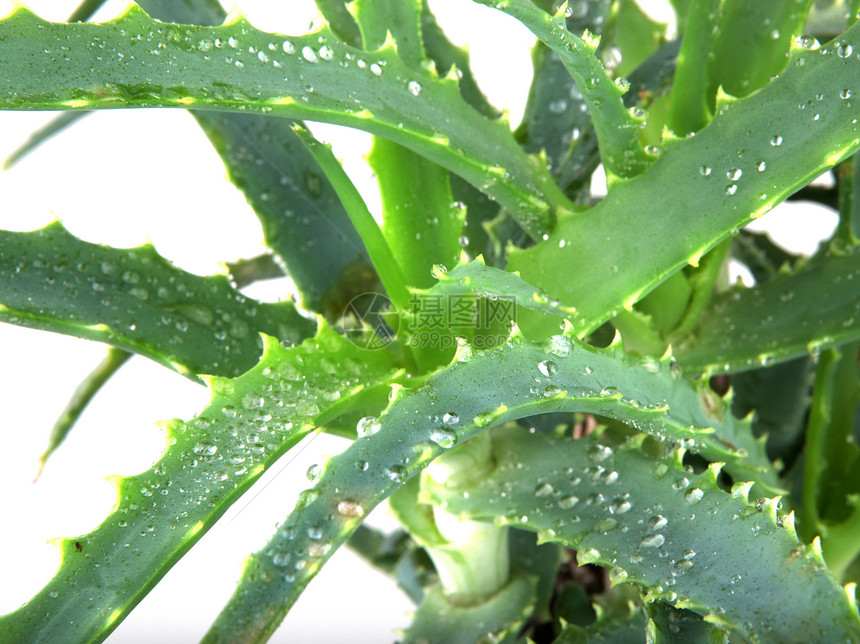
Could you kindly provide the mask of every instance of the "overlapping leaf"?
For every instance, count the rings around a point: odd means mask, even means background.
[[[779,515],[776,499],[750,506],[743,485],[729,495],[716,485],[717,466],[697,476],[681,467],[681,454],[656,462],[633,446],[610,447],[590,437],[576,441],[532,435],[516,427],[494,435],[497,468],[493,474],[461,491],[431,485],[425,488],[428,499],[471,518],[508,521],[540,531],[544,539],[559,541],[576,548],[579,562],[598,563],[609,568],[614,583],[631,582],[643,586],[649,600],[661,600],[697,612],[718,627],[734,630],[753,642],[860,641],[860,618],[851,592],[846,593],[827,572],[817,545],[803,546],[794,533],[793,518]]]
[[[860,252],[841,254],[828,254],[793,272],[784,272],[764,284],[750,288],[737,287],[714,298],[696,330],[677,350],[677,357],[688,370],[713,373],[742,371],[802,356],[815,349],[837,345],[860,337]]]
[[[314,323],[298,314],[292,303],[260,304],[234,290],[225,276],[202,277],[183,272],[159,256],[151,246],[120,250],[81,241],[67,232],[58,222],[33,232],[0,232],[0,320],[34,328],[54,331],[102,342],[146,356],[192,378],[201,374],[235,376],[251,367],[259,357],[262,347],[258,333],[266,332],[292,345],[313,334]]]
[[[113,511],[94,532],[60,542],[61,564],[56,576],[23,608],[0,618],[0,640],[36,642],[86,642],[103,640],[156,583],[270,465],[306,435],[343,412],[369,391],[382,385],[387,388],[398,372],[386,351],[361,351],[324,325],[314,339],[286,350],[272,337],[266,338],[266,351],[256,367],[236,379],[211,379],[212,397],[209,406],[190,422],[172,421],[166,424],[168,451],[151,469],[135,476],[115,479],[119,497]]]
[[[521,151],[505,123],[488,120],[461,99],[455,79],[439,80],[422,71],[408,70],[391,44],[371,53],[344,45],[325,29],[313,34],[291,37],[257,31],[241,16],[220,27],[177,26],[153,21],[132,4],[123,15],[110,23],[69,25],[45,22],[20,6],[0,23],[0,53],[8,60],[0,76],[0,106],[9,109],[73,109],[123,107],[174,107],[252,112],[323,121],[355,127],[392,139],[464,177],[520,216],[534,235],[551,228],[553,207],[567,202],[544,168]],[[27,71],[36,67],[45,71],[37,75]]]
[[[561,216],[556,230],[532,249],[511,251],[509,269],[519,270],[524,279],[580,310],[577,328],[587,333],[624,305],[631,306],[672,273],[697,259],[736,229],[764,213],[807,182],[857,149],[860,143],[855,96],[860,92],[852,74],[860,49],[860,26],[855,25],[833,42],[816,50],[798,50],[780,77],[744,100],[722,103],[714,120],[692,138],[668,143],[660,159],[642,176],[614,185],[605,199],[588,212]],[[550,332],[538,322],[522,321],[524,330]]]
[[[669,365],[651,361],[636,365],[614,350],[597,350],[564,336],[555,336],[544,346],[528,343],[517,335],[501,348],[478,352],[462,348],[452,364],[415,389],[398,389],[382,417],[362,421],[366,435],[327,463],[317,484],[303,494],[296,508],[268,545],[250,557],[236,592],[208,634],[207,642],[228,642],[245,638],[260,642],[270,635],[311,578],[372,508],[443,452],[504,421],[551,411],[583,411],[618,419],[664,440],[681,441],[708,456],[730,461],[735,472],[767,482],[774,480],[760,447],[751,441],[748,426],[733,420],[721,400],[671,375]],[[748,448],[747,458],[755,467],[743,463],[730,443]],[[600,468],[608,477],[612,471]]]

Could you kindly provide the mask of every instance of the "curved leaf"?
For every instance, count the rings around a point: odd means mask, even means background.
[[[395,389],[389,407],[379,419],[366,419],[363,424],[376,432],[358,440],[327,463],[316,485],[302,495],[295,509],[266,547],[249,557],[237,590],[207,635],[206,642],[265,641],[307,584],[336,548],[346,540],[369,511],[441,453],[504,421],[551,411],[582,411],[615,418],[660,438],[682,442],[712,457],[731,461],[734,471],[773,482],[772,471],[760,471],[741,462],[727,439],[738,445],[750,445],[748,459],[765,467],[761,447],[753,442],[747,425],[733,420],[721,400],[672,376],[668,365],[652,360],[636,365],[620,355],[618,349],[600,350],[577,343],[565,336],[555,336],[544,347],[526,342],[516,334],[506,346],[482,352],[461,348],[453,363],[414,389]]]
[[[860,50],[860,25],[855,25],[834,42],[818,50],[796,50],[787,69],[765,88],[742,100],[722,103],[715,119],[692,138],[668,142],[660,159],[641,176],[614,184],[604,200],[587,212],[561,216],[554,233],[531,249],[511,251],[508,269],[519,270],[524,279],[581,311],[576,330],[586,334],[608,319],[612,312],[636,302],[671,274],[700,258],[734,230],[764,213],[813,178],[860,147],[860,133],[851,74]],[[520,321],[525,331],[552,333],[541,322]]]
[[[840,255],[829,253],[792,272],[784,272],[762,285],[749,288],[738,287],[714,297],[702,316],[699,326],[676,349],[677,358],[688,370],[712,373],[744,371],[800,357],[817,349],[834,346],[860,338],[860,300],[857,295],[860,282],[860,251]]]
[[[27,140],[9,154],[2,162],[2,170],[10,169],[50,138],[60,133],[91,112],[82,111],[80,112],[63,112],[43,126],[30,134]]]
[[[212,398],[209,406],[190,422],[172,421],[166,423],[168,451],[148,472],[115,480],[119,498],[112,512],[101,525],[89,534],[58,542],[62,564],[48,585],[21,609],[0,618],[0,640],[37,643],[102,641],[170,568],[259,477],[271,465],[302,438],[349,407],[366,390],[389,383],[398,374],[385,351],[361,351],[323,324],[315,338],[285,350],[275,338],[267,337],[264,356],[252,370],[235,379],[211,378]]]
[[[593,435],[578,441],[551,438],[513,428],[495,434],[496,471],[462,491],[425,484],[426,496],[453,512],[475,519],[494,519],[540,530],[543,538],[578,548],[577,560],[610,567],[613,581],[635,583],[646,589],[648,601],[662,600],[698,613],[720,628],[730,628],[754,642],[860,641],[860,617],[853,599],[827,572],[817,542],[808,548],[797,541],[792,518],[778,515],[776,498],[750,507],[744,486],[738,486],[732,495],[717,488],[718,465],[697,476],[681,467],[682,452],[656,462],[633,444],[614,448],[599,443]]]
[[[260,304],[234,290],[225,276],[202,277],[184,272],[160,257],[150,245],[124,250],[83,242],[70,234],[57,222],[34,232],[0,231],[0,321],[99,341],[148,357],[191,378],[204,374],[235,376],[252,366],[261,354],[260,332],[268,333],[287,343],[296,343],[312,334],[315,323],[299,315],[291,303]]]
[[[266,242],[286,269],[301,294],[303,303],[307,308],[323,312],[330,320],[339,317],[352,297],[361,292],[373,290],[376,280],[362,241],[329,183],[313,157],[301,142],[289,121],[248,114],[230,114],[192,110],[192,114],[224,161],[230,179],[244,194],[260,220]],[[139,5],[153,17],[171,22],[201,25],[221,25],[226,14],[217,0],[198,0],[188,3],[171,0],[141,0]]]
[[[653,162],[654,158],[646,154],[639,141],[642,119],[633,115],[624,105],[621,97],[626,90],[613,80],[595,55],[597,44],[590,39],[584,39],[567,31],[563,10],[553,17],[527,0],[477,0],[482,3],[500,9],[521,21],[539,38],[556,53],[574,80],[589,108],[600,145],[601,158],[608,171],[622,177],[634,176],[641,173]]]
[[[429,589],[416,611],[411,624],[402,640],[404,644],[466,644],[485,640],[505,644],[516,641],[516,635],[533,610],[536,590],[536,581],[535,577],[518,574],[493,596],[481,603],[462,606],[451,603],[444,595],[439,585]]]
[[[132,355],[122,350],[109,347],[106,356],[98,366],[79,384],[65,408],[53,427],[49,436],[48,445],[39,460],[39,469],[37,477],[41,474],[49,457],[60,446],[76,423],[85,409],[101,388],[125,363]]]
[[[567,201],[544,168],[521,151],[505,123],[488,120],[462,100],[455,79],[439,80],[425,72],[409,70],[399,58],[393,44],[369,53],[343,45],[326,28],[313,34],[288,38],[255,30],[242,16],[220,27],[180,27],[152,20],[132,3],[123,15],[109,23],[68,25],[46,22],[20,6],[0,22],[0,53],[8,62],[0,72],[0,107],[8,109],[82,109],[132,107],[169,107],[254,112],[347,125],[392,139],[466,178],[519,216],[535,236],[551,227],[554,207]],[[91,59],[88,52],[97,39],[100,60]],[[61,65],[54,58],[60,48],[65,53]],[[45,71],[36,75],[26,71],[34,66]]]

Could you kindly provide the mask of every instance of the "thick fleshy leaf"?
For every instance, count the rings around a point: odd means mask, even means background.
[[[224,161],[231,181],[243,192],[260,219],[266,243],[285,267],[300,293],[305,306],[334,319],[341,315],[349,300],[358,293],[373,290],[376,280],[362,242],[334,191],[317,163],[296,135],[289,120],[192,110],[193,115]],[[171,0],[141,0],[140,6],[156,19],[178,23],[214,26],[222,23],[226,15],[217,0],[196,0],[190,3]]]
[[[443,452],[502,422],[549,411],[580,411],[612,417],[665,440],[680,441],[706,455],[730,461],[735,472],[773,482],[760,446],[753,442],[748,426],[733,420],[723,402],[703,386],[699,391],[672,375],[669,365],[650,360],[637,364],[621,356],[619,349],[599,350],[558,335],[543,346],[527,343],[518,335],[500,348],[478,352],[462,347],[452,364],[415,389],[396,389],[388,408],[380,418],[363,419],[364,436],[328,462],[315,486],[302,494],[296,508],[267,545],[249,558],[236,591],[207,636],[206,642],[265,641],[307,584],[329,557],[350,535],[368,512]],[[761,468],[743,464],[732,445],[749,446],[747,458]],[[611,470],[600,468],[609,477]]]
[[[597,42],[587,36],[587,40],[571,33],[567,29],[563,10],[555,16],[551,16],[527,0],[477,0],[508,13],[522,22],[539,38],[556,53],[574,80],[589,108],[600,145],[601,158],[608,171],[623,177],[634,176],[645,170],[655,160],[645,153],[639,142],[640,126],[643,119],[634,115],[625,108],[621,97],[626,90],[612,79],[596,56]]]
[[[126,362],[132,355],[124,350],[109,347],[106,356],[98,366],[79,384],[65,408],[53,427],[49,436],[48,445],[39,460],[39,475],[51,454],[60,446],[76,423],[85,409],[101,388]]]
[[[714,55],[709,65],[708,72],[712,96],[717,93],[717,88],[722,87],[726,92],[735,96],[744,96],[764,86],[785,67],[787,53],[795,37],[803,35],[803,26],[813,0],[772,0],[768,3],[751,4],[743,0],[724,0],[720,6],[719,28],[714,42]]]
[[[515,641],[518,632],[533,610],[536,591],[536,577],[519,574],[512,577],[508,584],[487,600],[479,603],[460,606],[449,601],[438,586],[430,588],[418,608],[402,641],[406,644],[470,642],[488,641],[509,644]]]
[[[612,581],[640,584],[649,601],[660,600],[698,613],[717,627],[732,629],[753,642],[860,641],[860,620],[852,594],[842,589],[826,570],[816,541],[810,548],[797,541],[792,517],[779,514],[777,498],[749,506],[745,486],[737,486],[731,495],[717,487],[718,465],[696,476],[681,466],[682,454],[678,452],[663,460],[645,456],[635,444],[612,447],[596,440],[594,434],[578,441],[558,439],[513,428],[494,434],[496,470],[463,490],[446,489],[423,480],[426,499],[445,504],[449,511],[467,517],[515,523],[541,532],[542,537],[577,548],[577,560],[609,567]]]
[[[517,131],[518,138],[522,139],[526,150],[535,153],[545,150],[549,169],[558,177],[562,169],[562,161],[573,155],[583,155],[587,158],[597,153],[597,142],[583,95],[557,54],[539,40],[532,53],[534,74],[522,123]],[[581,34],[585,31],[598,34],[607,22],[611,3],[607,0],[575,4],[566,20],[566,28],[573,34]],[[562,184],[567,192],[574,191],[591,177],[589,172],[578,173],[574,169]]]
[[[605,199],[588,212],[564,215],[548,239],[527,250],[512,249],[508,268],[519,271],[525,280],[578,309],[581,315],[575,326],[584,333],[593,330],[623,306],[631,306],[671,274],[697,260],[740,226],[763,214],[814,177],[854,152],[860,144],[860,129],[850,80],[860,44],[860,25],[855,25],[834,42],[817,50],[798,50],[781,76],[745,100],[722,102],[713,121],[691,138],[667,143],[660,159],[645,174],[613,185]],[[552,333],[547,328],[521,320],[525,331]]]
[[[315,338],[285,350],[275,338],[266,338],[266,351],[257,366],[236,379],[211,379],[212,398],[208,407],[187,424],[177,420],[166,423],[168,450],[152,468],[138,475],[115,479],[119,499],[105,522],[88,534],[58,542],[62,564],[53,579],[25,607],[0,618],[0,640],[36,642],[86,642],[103,640],[185,552],[212,526],[228,507],[238,499],[269,466],[306,435],[325,424],[370,389],[387,386],[400,372],[392,365],[388,352],[360,350],[323,325]]]
[[[253,112],[328,122],[360,128],[396,141],[469,180],[515,213],[535,236],[552,226],[554,208],[567,202],[545,169],[521,151],[505,123],[488,120],[461,99],[456,79],[438,80],[427,72],[408,69],[399,58],[392,44],[370,54],[342,44],[325,28],[314,34],[290,37],[258,31],[241,16],[220,27],[182,27],[153,21],[132,3],[123,15],[109,23],[68,25],[46,22],[19,6],[0,23],[0,54],[8,60],[0,79],[0,107],[11,109],[85,109],[131,107],[168,107]],[[91,60],[88,53],[97,38],[100,61]],[[63,65],[53,60],[57,47],[65,47]],[[140,34],[140,39],[123,37],[122,33]],[[31,75],[27,70],[37,67],[45,72]]]
[[[291,303],[261,304],[235,291],[225,276],[202,277],[184,272],[160,257],[150,245],[124,250],[83,242],[70,234],[57,222],[35,232],[0,232],[0,321],[99,341],[148,357],[192,378],[204,374],[234,377],[254,365],[262,350],[259,333],[268,333],[287,343],[296,343],[313,334],[314,323],[300,315]]]
[[[698,327],[676,350],[677,359],[689,370],[713,373],[743,371],[799,357],[817,349],[833,346],[860,338],[860,299],[858,293],[860,274],[860,251],[841,255],[827,254],[792,272],[784,272],[762,285],[749,288],[738,286],[713,298]],[[817,304],[810,309],[811,301]]]

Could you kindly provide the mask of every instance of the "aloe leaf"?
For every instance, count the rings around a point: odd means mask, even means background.
[[[536,577],[518,573],[497,593],[485,601],[476,604],[462,606],[449,602],[438,585],[430,588],[416,611],[412,622],[403,639],[404,644],[477,642],[483,640],[508,644],[515,641],[518,632],[533,610],[536,590]]]
[[[808,355],[768,367],[751,370],[732,376],[732,413],[741,419],[753,412],[752,428],[756,437],[767,435],[767,453],[772,460],[780,460],[788,467],[793,463],[803,439],[806,417],[809,406],[813,366],[812,360]]]
[[[265,241],[288,271],[307,308],[323,312],[331,320],[341,315],[349,300],[357,293],[373,290],[376,282],[362,242],[334,191],[311,154],[306,149],[288,121],[247,114],[227,114],[193,110],[192,114],[224,161],[231,181],[243,192],[262,224]],[[220,25],[226,15],[217,0],[198,0],[192,3],[176,2],[172,0],[141,0],[140,6],[155,18],[172,22],[202,25]]]
[[[804,22],[812,5],[812,0],[774,0],[766,4],[758,3],[753,5],[743,0],[724,0],[720,6],[719,31],[714,44],[714,57],[708,68],[712,98],[720,87],[733,96],[745,96],[764,86],[785,67],[787,53],[794,37],[802,35]]]
[[[539,40],[532,52],[534,76],[529,92],[522,123],[516,133],[523,142],[526,150],[533,153],[545,151],[549,168],[558,177],[562,169],[562,162],[571,152],[570,148],[587,147],[586,158],[596,154],[597,148],[590,117],[582,93],[557,54]],[[566,27],[572,34],[581,34],[587,30],[592,33],[599,33],[607,21],[611,2],[607,0],[598,0],[593,2],[577,3],[571,7],[571,15],[566,18]],[[575,190],[589,179],[590,173],[571,172],[571,178],[562,184],[567,191]]]
[[[620,53],[621,60],[614,72],[620,76],[625,76],[652,55],[660,46],[667,25],[651,19],[649,15],[643,12],[636,0],[621,0],[618,6],[613,32],[613,41]]]
[[[400,310],[405,310],[408,306],[407,282],[399,265],[381,231],[356,188],[332,152],[330,146],[320,143],[302,126],[295,124],[294,131],[310,153],[314,157],[338,196],[355,229],[361,237],[391,300]]]
[[[60,446],[76,423],[86,407],[104,385],[125,363],[132,355],[124,350],[109,347],[106,356],[98,366],[79,384],[65,408],[53,427],[49,436],[48,445],[39,460],[39,469],[37,477],[40,475],[49,457]]]
[[[713,624],[703,620],[701,616],[691,611],[683,609],[677,609],[668,604],[658,601],[645,606],[649,617],[647,628],[648,644],[678,644],[701,643],[718,644],[728,642],[728,633],[715,629]]]
[[[459,78],[459,87],[461,95],[465,101],[482,114],[491,119],[499,118],[500,113],[486,98],[479,87],[471,70],[469,52],[467,48],[457,46],[450,42],[445,33],[438,24],[430,9],[429,2],[425,0],[421,3],[421,34],[426,56],[435,63],[437,72],[441,75],[449,75],[454,69]]]
[[[706,125],[712,118],[707,82],[707,73],[702,72],[708,69],[708,56],[711,51],[719,14],[720,0],[693,0],[686,21],[673,84],[668,125],[676,134],[683,136],[691,132],[696,132]]]
[[[315,323],[299,315],[291,303],[264,304],[253,301],[234,290],[225,276],[201,277],[184,272],[160,257],[150,245],[124,250],[84,242],[69,234],[58,222],[33,232],[0,231],[0,321],[101,341],[121,349],[144,355],[191,378],[204,374],[235,376],[253,365],[261,353],[260,332],[270,333],[287,343],[296,343],[312,334]]]
[[[114,479],[119,494],[114,510],[94,532],[58,543],[62,561],[55,577],[22,609],[0,618],[0,640],[37,642],[85,642],[103,640],[185,552],[212,526],[222,513],[244,493],[262,473],[298,441],[349,407],[354,396],[369,388],[387,385],[399,374],[386,352],[360,350],[323,324],[315,337],[287,350],[275,339],[267,336],[264,355],[255,367],[236,379],[213,378],[209,382],[213,394],[209,406],[188,423],[176,420],[166,423],[168,449],[162,458],[149,470],[135,476]]]
[[[563,623],[562,629],[557,638],[553,640],[553,644],[646,644],[645,631],[647,622],[641,611],[635,611],[628,619],[612,618],[600,620],[586,627],[582,627],[574,624]]]
[[[796,261],[797,257],[786,251],[772,241],[766,233],[759,233],[743,230],[737,237],[733,238],[731,251],[733,256],[748,267],[756,282],[760,284],[771,279],[779,274],[779,270],[785,265],[791,266]]]
[[[328,23],[331,28],[333,33],[343,42],[353,47],[361,47],[361,35],[359,27],[353,16],[347,8],[348,2],[345,0],[314,0],[319,11]]]
[[[436,264],[451,264],[460,252],[459,238],[462,232],[465,212],[453,203],[448,170],[397,143],[375,136],[367,160],[377,179],[382,203],[383,233],[410,286],[428,286],[434,282],[430,270]],[[380,49],[388,39],[393,39],[399,56],[408,67],[418,70],[425,61],[420,22],[421,2],[398,0],[377,0],[370,2],[359,0],[353,5],[366,50]],[[421,343],[412,344],[411,350],[421,371],[427,372],[449,360],[451,351]]]
[[[747,503],[745,486],[738,486],[732,495],[720,490],[716,482],[719,465],[696,476],[682,467],[680,451],[662,460],[645,456],[635,444],[612,448],[596,441],[594,435],[575,441],[531,434],[512,427],[494,435],[496,471],[465,490],[455,490],[424,484],[425,498],[445,505],[449,511],[470,518],[513,522],[540,532],[544,538],[577,548],[577,560],[612,567],[610,574],[615,583],[634,583],[646,589],[646,601],[660,600],[696,612],[720,629],[732,629],[754,642],[860,641],[860,620],[852,593],[843,590],[827,572],[816,541],[811,548],[801,544],[795,535],[792,516],[779,516],[776,498],[767,501],[758,508]]]
[[[341,314],[349,300],[357,293],[372,290],[376,282],[364,244],[330,183],[311,153],[306,150],[292,124],[285,120],[253,115],[240,115],[193,111],[195,118],[225,162],[230,180],[242,190],[261,222],[266,245],[272,249],[298,288],[306,307],[324,312],[331,320]]]
[[[768,487],[776,482],[759,445],[753,442],[748,426],[733,419],[721,400],[703,386],[698,390],[672,375],[670,366],[651,359],[635,365],[615,347],[601,351],[563,336],[554,336],[544,347],[527,342],[516,333],[505,346],[479,352],[462,347],[452,363],[415,389],[396,388],[387,411],[378,419],[363,419],[362,426],[373,431],[327,462],[316,485],[302,494],[293,512],[266,546],[248,559],[237,589],[207,635],[206,642],[263,641],[271,634],[307,584],[337,547],[346,541],[367,513],[441,453],[505,421],[552,411],[581,411],[617,419],[664,440],[680,441],[703,454],[727,462],[740,477],[756,478]],[[750,466],[740,461],[739,454],[729,443],[745,450]]]
[[[68,22],[75,22],[88,20],[89,18],[105,4],[106,0],[83,0],[81,3],[68,18]]]
[[[574,319],[577,314],[575,309],[550,298],[546,295],[528,284],[516,274],[485,265],[483,257],[479,256],[473,261],[459,264],[449,271],[439,267],[433,267],[432,276],[438,281],[428,289],[412,289],[415,294],[423,298],[432,298],[440,296],[460,296],[471,293],[489,300],[502,300],[513,303],[525,308],[568,319]]]
[[[856,159],[855,155],[838,166],[834,172],[837,178],[837,182],[839,198],[838,208],[839,214],[839,220],[837,228],[834,234],[834,239],[846,246],[856,246],[860,241],[860,205],[856,192],[860,187]]]
[[[817,365],[813,396],[810,409],[809,422],[806,433],[801,524],[806,534],[826,534],[825,524],[837,524],[847,519],[853,510],[850,496],[860,495],[860,482],[856,474],[860,465],[860,451],[854,441],[854,421],[860,398],[860,378],[858,372],[858,351],[860,344],[856,342],[824,351]]]
[[[519,271],[524,279],[577,308],[581,314],[575,325],[581,334],[592,330],[608,319],[612,311],[632,305],[672,273],[689,263],[694,263],[734,230],[764,213],[814,177],[854,152],[860,144],[852,100],[845,98],[845,79],[860,47],[860,26],[856,25],[834,42],[818,50],[799,50],[780,77],[746,99],[724,103],[713,121],[692,138],[669,143],[659,161],[647,171],[648,177],[616,183],[602,201],[588,212],[563,215],[547,240],[527,250],[512,249],[508,268]],[[522,319],[523,330],[546,333],[552,331]],[[609,230],[609,242],[584,244],[577,241],[605,239]]]
[[[691,372],[721,373],[743,371],[799,357],[815,349],[834,346],[860,338],[860,305],[854,280],[860,279],[860,253],[839,255],[831,252],[792,272],[785,272],[760,286],[748,288],[738,287],[714,297],[695,331],[676,348],[676,358]],[[817,302],[815,309],[811,311],[805,302]]]
[[[388,138],[418,152],[470,181],[519,216],[534,236],[552,227],[553,207],[567,202],[547,172],[520,150],[506,123],[490,121],[461,99],[455,79],[439,80],[422,71],[408,70],[391,44],[369,54],[340,43],[325,27],[315,34],[287,38],[258,31],[240,16],[220,27],[178,26],[151,20],[133,3],[122,16],[108,23],[67,25],[47,22],[19,6],[0,23],[0,55],[9,58],[0,78],[0,107],[11,109],[85,109],[132,107],[171,107],[265,113],[297,119],[303,118],[356,127]],[[93,39],[98,39],[102,60],[95,66],[85,53]],[[60,66],[50,63],[59,42],[70,59]],[[46,72],[35,76],[22,70],[35,65]],[[151,64],[168,56],[174,65]],[[129,39],[121,33],[139,34],[141,39]]]
[[[621,97],[626,91],[613,80],[595,55],[597,44],[590,36],[584,39],[567,31],[563,12],[551,16],[527,0],[476,0],[481,3],[499,9],[523,22],[535,35],[556,53],[575,81],[590,111],[600,145],[602,160],[608,170],[620,177],[635,176],[645,170],[653,160],[642,148],[639,142],[641,119],[631,114],[624,105]]]
[[[60,114],[45,125],[31,133],[27,140],[7,156],[2,163],[2,168],[6,170],[10,169],[46,141],[55,135],[63,131],[89,113],[90,112],[65,112]]]

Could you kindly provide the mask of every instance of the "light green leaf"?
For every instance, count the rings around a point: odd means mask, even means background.
[[[60,446],[76,423],[85,409],[101,388],[125,363],[132,355],[124,350],[109,347],[106,356],[98,366],[79,384],[65,408],[53,427],[49,436],[48,445],[39,460],[39,470],[37,477],[41,474],[49,457]]]
[[[323,324],[315,338],[285,350],[275,338],[267,337],[265,353],[257,366],[236,379],[211,379],[212,398],[208,407],[187,424],[177,420],[166,423],[168,449],[152,468],[135,476],[115,479],[118,497],[114,509],[101,525],[87,535],[58,542],[62,562],[56,576],[25,607],[0,618],[0,640],[24,642],[86,642],[103,640],[174,564],[257,479],[271,465],[302,438],[335,417],[367,390],[388,385],[400,372],[392,364],[386,351],[369,352],[357,349]]]
[[[20,6],[0,22],[0,53],[8,62],[0,75],[0,107],[8,109],[87,109],[133,107],[171,107],[265,113],[290,118],[315,120],[356,127],[398,142],[469,180],[515,213],[535,236],[552,226],[554,208],[567,202],[544,168],[521,151],[505,123],[490,121],[463,102],[455,79],[439,80],[425,72],[407,69],[392,44],[370,54],[342,44],[326,29],[303,36],[290,37],[258,31],[240,16],[222,27],[181,27],[151,20],[132,3],[126,12],[114,21],[98,24],[61,24],[46,22]],[[86,53],[97,38],[101,59],[95,66]],[[60,65],[52,64],[55,50],[62,45],[69,60]],[[37,75],[24,71],[35,66],[45,71]],[[130,39],[121,33],[141,36]]]
[[[634,583],[646,590],[646,601],[659,600],[694,611],[718,627],[734,630],[753,642],[860,641],[860,620],[852,593],[846,593],[827,572],[816,541],[810,548],[799,543],[794,531],[792,518],[779,515],[776,498],[751,507],[741,486],[730,495],[717,487],[718,466],[696,475],[683,468],[679,451],[664,460],[646,457],[636,445],[611,446],[600,444],[593,435],[580,440],[558,439],[512,427],[494,435],[497,467],[493,474],[461,491],[425,484],[426,500],[447,504],[448,510],[466,517],[515,523],[539,531],[543,538],[577,548],[577,560],[609,567],[613,583]]]
[[[857,298],[857,282],[860,278],[860,252],[841,255],[829,253],[792,272],[784,272],[762,285],[749,288],[738,287],[714,297],[702,316],[699,326],[676,348],[676,358],[691,372],[721,373],[743,371],[799,357],[817,349],[834,346],[860,338],[860,302]],[[810,309],[810,302],[816,302],[814,309]]]
[[[573,78],[587,105],[600,143],[601,157],[607,170],[620,177],[634,176],[641,173],[653,162],[653,158],[646,154],[639,142],[640,125],[643,119],[630,113],[623,104],[621,97],[626,90],[612,79],[596,56],[597,43],[592,38],[584,39],[567,31],[563,12],[551,16],[527,0],[478,0],[478,2],[500,9],[521,21],[541,40],[556,53]]]
[[[19,162],[49,139],[65,130],[80,119],[86,116],[90,112],[83,111],[81,112],[65,112],[60,114],[45,125],[31,133],[25,142],[13,151],[2,161],[2,170],[9,170]]]
[[[440,587],[436,586],[428,590],[402,640],[404,644],[470,644],[480,641],[489,641],[507,644],[516,641],[517,633],[534,608],[536,581],[535,577],[520,573],[512,577],[508,584],[487,600],[476,604],[462,606],[451,603],[444,595]]]
[[[390,405],[379,419],[367,419],[363,424],[376,432],[357,441],[327,462],[316,485],[302,494],[296,507],[267,545],[249,558],[236,592],[207,635],[206,642],[263,641],[271,634],[307,584],[336,549],[346,541],[367,513],[443,452],[503,422],[550,411],[581,411],[617,419],[663,440],[680,441],[707,456],[729,463],[738,476],[774,482],[760,446],[753,442],[747,425],[734,420],[721,400],[703,386],[698,390],[672,375],[670,366],[652,359],[635,364],[615,349],[599,350],[558,335],[542,347],[515,335],[506,346],[479,352],[462,347],[453,363],[415,389],[395,389]],[[751,465],[745,464],[730,444],[743,448]]]
[[[301,295],[303,305],[326,315],[328,319],[337,319],[343,312],[351,298],[362,292],[375,290],[376,280],[363,243],[329,182],[313,157],[301,142],[290,121],[247,114],[230,114],[193,110],[192,114],[224,161],[231,181],[243,192],[262,224],[265,241],[286,269]],[[172,0],[141,0],[140,6],[155,18],[170,22],[203,25],[221,25],[226,14],[217,0],[199,0],[189,3]]]
[[[588,212],[563,215],[547,240],[527,250],[511,250],[509,269],[519,270],[524,280],[546,290],[550,295],[577,308],[581,315],[575,324],[580,335],[589,332],[608,319],[613,311],[635,303],[672,273],[697,260],[737,228],[763,214],[814,177],[854,152],[860,144],[860,133],[853,101],[842,97],[860,46],[860,25],[855,25],[836,41],[818,50],[799,50],[779,78],[746,99],[722,105],[715,119],[693,137],[668,144],[659,161],[640,177],[615,184],[603,200]],[[538,321],[519,320],[526,332],[552,333]]]
[[[296,343],[312,334],[315,323],[299,315],[291,303],[264,304],[253,301],[233,289],[224,275],[202,277],[184,272],[160,257],[151,245],[123,250],[83,242],[69,234],[58,222],[33,232],[0,232],[0,321],[96,340],[150,358],[191,378],[204,374],[235,376],[252,366],[261,354],[260,332],[269,333],[287,343]]]

